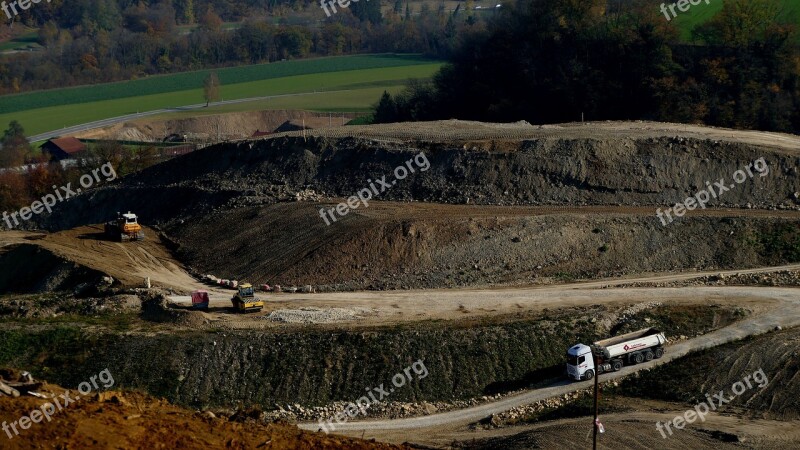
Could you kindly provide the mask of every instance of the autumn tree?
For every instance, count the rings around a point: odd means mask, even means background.
[[[206,11],[200,18],[199,23],[201,27],[211,31],[220,31],[223,23],[222,19],[214,11],[210,4]]]
[[[31,200],[27,190],[24,177],[20,174],[12,171],[0,172],[0,209],[5,210],[13,210],[30,204]],[[6,226],[0,222],[0,227]]]
[[[707,22],[693,30],[694,35],[713,45],[719,45],[737,47],[744,47],[754,42],[765,42],[771,34],[777,31],[777,19],[779,15],[779,4],[774,0],[729,0],[724,3],[721,11]]]
[[[205,78],[203,87],[204,91],[204,97],[207,103],[205,107],[208,107],[210,102],[214,102],[219,100],[220,94],[220,82],[216,73],[217,72],[212,72]]]
[[[22,165],[31,149],[29,141],[25,136],[23,127],[15,119],[9,123],[9,128],[5,130],[0,144],[2,144],[2,149],[0,149],[0,166],[5,167],[14,167]]]

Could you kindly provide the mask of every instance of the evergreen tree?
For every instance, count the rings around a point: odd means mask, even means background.
[[[385,90],[375,110],[374,117],[374,123],[390,123],[398,121],[398,115],[397,104],[390,94]]]

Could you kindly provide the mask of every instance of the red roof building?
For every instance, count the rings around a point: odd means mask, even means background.
[[[49,139],[41,148],[43,154],[47,153],[51,155],[51,159],[57,161],[65,159],[77,158],[83,152],[86,150],[86,145],[76,138],[72,137]]]
[[[269,135],[273,133],[266,131],[263,132],[257,129],[252,135],[251,137],[259,137]]]

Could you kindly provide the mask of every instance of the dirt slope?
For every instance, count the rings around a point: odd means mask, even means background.
[[[649,208],[613,207],[554,208],[550,207],[498,207],[372,202],[369,207],[356,210],[328,227],[319,216],[318,208],[333,205],[302,202],[241,208],[228,212],[215,213],[170,229],[172,239],[180,245],[177,255],[199,272],[260,283],[315,286],[317,290],[427,288],[546,282],[548,278],[568,279],[618,276],[637,273],[697,269],[743,268],[790,263],[796,256],[765,249],[761,241],[772,235],[800,242],[800,211],[705,210],[695,212],[665,228]],[[210,242],[203,237],[215,236]]]
[[[65,229],[106,220],[107,211],[134,210],[149,223],[164,223],[196,218],[214,210],[303,198],[309,190],[321,198],[347,198],[384,175],[392,182],[394,169],[424,151],[431,169],[417,171],[379,195],[381,200],[490,205],[585,204],[671,206],[716,180],[731,183],[733,173],[763,156],[768,171],[754,175],[710,202],[709,206],[724,206],[797,209],[800,201],[800,146],[794,136],[706,129],[713,138],[701,135],[702,127],[683,132],[681,127],[658,126],[649,131],[614,123],[619,129],[606,129],[598,125],[538,128],[520,125],[478,124],[449,121],[443,122],[314,130],[323,137],[296,134],[247,142],[219,144],[167,162],[60,204],[49,219],[44,218],[37,224],[49,229]],[[327,133],[343,137],[324,137]]]
[[[105,221],[109,211],[133,210],[144,223],[159,227],[178,244],[181,261],[201,272],[256,282],[319,285],[329,289],[435,287],[530,282],[541,276],[579,277],[615,275],[649,271],[777,265],[797,260],[798,215],[772,210],[797,211],[800,206],[800,137],[669,124],[619,122],[546,126],[444,121],[425,123],[329,128],[259,140],[216,145],[159,165],[60,204],[50,217],[43,217],[38,225],[51,231]],[[720,179],[731,188],[700,211],[665,227],[655,215],[657,207],[666,209]],[[393,183],[370,202],[326,227],[318,208],[331,207],[384,176]],[[548,205],[648,206],[640,209],[574,211],[565,215],[526,210],[481,210],[478,206],[535,206]],[[766,166],[738,184],[731,182],[734,173],[762,157]],[[414,174],[395,181],[393,171],[424,151]],[[748,213],[716,211],[725,207],[761,210],[763,221]],[[764,249],[765,243],[788,243],[788,249]]]
[[[145,277],[150,277],[152,284],[180,290],[202,288],[201,284],[195,281],[172,256],[155,230],[145,227],[146,240],[139,242],[113,242],[104,238],[102,225],[93,225],[53,234],[9,232],[0,233],[0,281],[0,292],[34,292],[49,290],[69,289],[78,283],[95,281],[99,276],[108,275],[128,286],[142,287]]]
[[[207,115],[170,119],[143,119],[86,131],[74,134],[78,138],[135,140],[148,141],[161,141],[171,134],[187,135],[193,140],[239,139],[250,137],[256,130],[271,132],[275,131],[287,122],[295,122],[299,125],[309,128],[327,127],[333,125],[340,125],[353,118],[354,114],[346,113],[329,114],[296,110],[265,110]]]
[[[0,447],[7,450],[48,448],[103,449],[119,448],[130,449],[253,449],[257,448],[280,449],[398,449],[403,447],[338,436],[302,431],[291,425],[266,425],[250,422],[234,422],[224,418],[217,418],[174,406],[163,400],[132,392],[123,393],[110,391],[81,397],[77,391],[71,391],[70,398],[75,401],[53,414],[50,422],[34,423],[26,431],[17,424],[18,436],[10,428],[11,438],[4,432],[0,432]],[[0,397],[0,422],[14,422],[40,408],[47,400],[25,396],[17,398]],[[66,390],[54,385],[47,385],[42,393],[51,396],[62,395]]]

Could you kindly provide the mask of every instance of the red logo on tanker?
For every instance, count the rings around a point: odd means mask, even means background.
[[[626,345],[623,347],[625,351],[626,351],[637,348],[643,347],[645,345],[643,344],[637,344],[633,346]]]

